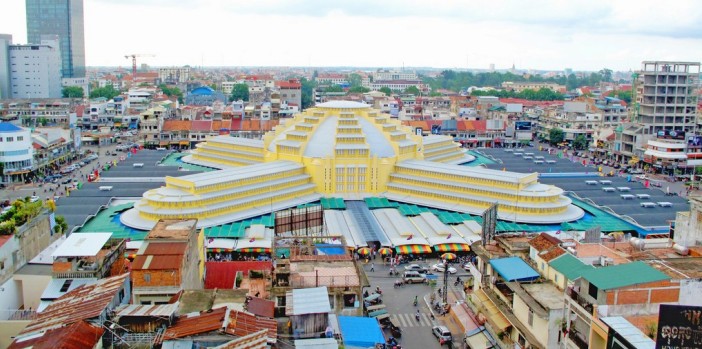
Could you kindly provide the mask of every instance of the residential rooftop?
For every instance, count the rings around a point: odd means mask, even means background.
[[[532,284],[524,283],[520,285],[528,292],[528,294],[544,307],[550,310],[559,309],[563,309],[563,291],[559,290],[555,285],[549,282],[545,282],[543,283],[536,283]]]

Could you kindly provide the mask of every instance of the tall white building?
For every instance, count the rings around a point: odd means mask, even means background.
[[[9,51],[9,47],[12,43],[12,36],[8,34],[0,34],[0,99],[7,99],[11,97],[10,82],[10,70]]]
[[[16,99],[23,98],[61,98],[61,91],[62,87],[61,76],[61,69],[62,63],[58,37],[54,37],[44,36],[40,44],[12,45],[8,46],[8,52],[10,67],[10,84],[11,96]]]
[[[159,78],[162,83],[170,84],[183,83],[187,82],[190,78],[190,67],[165,67],[159,69]]]

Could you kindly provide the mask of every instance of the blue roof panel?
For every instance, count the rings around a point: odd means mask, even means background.
[[[490,260],[490,264],[501,277],[507,281],[532,281],[539,278],[540,274],[530,267],[525,261],[518,257],[507,257],[509,258],[494,259]]]
[[[365,348],[374,348],[377,344],[381,344],[385,343],[385,339],[376,318],[345,316],[338,316],[338,320],[344,343],[345,346],[350,347],[349,346]]]
[[[22,131],[22,129],[10,123],[6,122],[0,122],[0,132],[13,132]]]

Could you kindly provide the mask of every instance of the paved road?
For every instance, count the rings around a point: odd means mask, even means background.
[[[14,200],[19,198],[23,198],[28,196],[37,195],[43,200],[59,194],[65,195],[65,190],[66,184],[61,184],[66,178],[70,178],[85,182],[87,179],[88,174],[92,173],[94,169],[98,168],[98,164],[102,165],[109,161],[118,160],[119,156],[126,153],[116,151],[117,144],[107,146],[103,146],[99,147],[98,159],[93,161],[68,175],[65,175],[54,184],[45,184],[41,185],[36,183],[28,184],[14,184],[4,189],[0,190],[0,200]],[[98,153],[98,146],[83,146],[82,150],[89,150],[94,153]],[[107,150],[112,154],[118,153],[115,155],[106,155]],[[66,163],[64,166],[70,165]],[[53,191],[48,190],[53,188]],[[78,159],[76,162],[82,160]]]
[[[402,329],[403,333],[400,343],[404,348],[443,348],[431,331],[432,326],[443,324],[442,318],[436,315],[433,321],[430,310],[426,300],[434,290],[427,284],[410,284],[395,288],[394,283],[401,276],[389,276],[389,266],[378,264],[379,258],[375,264],[375,272],[370,272],[370,264],[363,265],[371,285],[370,292],[379,286],[383,292],[383,301],[392,319],[396,320]],[[453,282],[457,274],[464,280],[466,272],[459,268],[459,273],[449,277],[449,290],[454,289]],[[454,339],[454,347],[458,349],[459,340],[463,334],[453,333]],[[416,295],[419,299],[418,307],[412,305]],[[420,320],[416,321],[415,314],[416,310],[420,311]],[[437,280],[439,285],[443,283],[443,276],[439,275]],[[423,264],[431,265],[437,261],[431,261]],[[401,265],[398,270],[403,271],[405,265]]]

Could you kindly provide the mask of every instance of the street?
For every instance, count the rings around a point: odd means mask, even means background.
[[[65,175],[54,183],[42,184],[44,183],[37,183],[23,184],[17,183],[0,190],[0,201],[8,200],[12,201],[34,195],[39,196],[41,200],[46,200],[55,196],[65,196],[66,186],[70,186],[73,184],[63,184],[62,182],[69,178],[82,182],[87,182],[87,176],[94,171],[109,161],[118,160],[120,155],[126,155],[126,152],[122,152],[116,151],[117,143],[109,146],[82,146],[82,150],[88,151],[89,150],[97,154],[99,149],[98,159],[91,162],[77,170]],[[108,150],[112,155],[109,156],[105,155]],[[77,159],[73,164],[83,160]],[[69,165],[71,163],[66,163],[62,168]],[[57,204],[60,204],[60,198]]]
[[[394,288],[394,282],[402,277],[405,264],[400,265],[397,269],[401,275],[389,275],[390,266],[381,264],[380,259],[375,259],[375,272],[370,272],[370,263],[363,265],[369,280],[371,287],[367,289],[370,294],[378,285],[383,293],[382,299],[391,318],[396,321],[402,330],[402,337],[399,341],[403,348],[442,348],[438,340],[432,333],[432,326],[445,324],[443,318],[434,311],[435,319],[431,319],[431,312],[428,304],[431,293],[436,293],[435,289],[443,285],[443,274],[434,272],[437,277],[437,284],[433,290],[428,284],[407,284],[401,287]],[[453,285],[457,275],[465,280],[468,273],[457,264],[453,264],[459,272],[449,276],[449,292],[453,292],[457,288]],[[454,348],[460,348],[459,343],[463,337],[463,333],[456,333],[452,331]],[[429,260],[418,264],[429,266],[437,262],[437,260]],[[416,295],[419,299],[418,306],[412,306]],[[418,309],[420,313],[420,321],[416,321],[415,314]],[[390,334],[386,332],[386,339]]]

